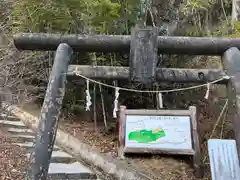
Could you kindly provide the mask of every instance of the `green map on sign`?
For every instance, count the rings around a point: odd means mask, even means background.
[[[138,142],[139,143],[147,143],[155,141],[162,137],[165,137],[166,135],[163,129],[161,128],[153,130],[144,130],[146,129],[141,130],[133,131],[129,133],[128,138],[130,140],[134,140]]]

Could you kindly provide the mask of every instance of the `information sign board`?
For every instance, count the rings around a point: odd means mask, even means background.
[[[176,150],[185,150],[189,152],[193,151],[191,133],[191,123],[190,116],[159,116],[153,115],[155,116],[146,115],[148,116],[140,115],[127,115],[126,119],[125,130],[125,147],[130,148],[145,148],[145,149],[149,148],[161,150],[161,149]]]
[[[124,158],[124,154],[129,153],[147,153],[158,154],[163,153],[168,154],[189,155],[193,156],[195,170],[199,174],[201,163],[199,140],[197,129],[197,125],[196,108],[192,106],[187,110],[138,110],[128,109],[124,106],[121,105],[119,115],[119,149],[118,153],[121,158]]]

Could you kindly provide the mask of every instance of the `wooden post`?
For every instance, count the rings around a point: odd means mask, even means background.
[[[197,111],[195,106],[190,106],[189,109],[191,111],[191,115],[192,135],[192,140],[194,152],[193,159],[193,165],[195,173],[195,177],[200,178],[204,177],[203,176],[202,166],[201,157],[200,145],[199,141],[197,121]]]
[[[240,100],[240,51],[236,48],[235,47],[228,49],[224,54],[222,59],[223,63],[224,70],[225,70],[227,75],[231,77],[231,78],[228,83],[227,87],[229,103],[228,101],[228,114],[229,116],[232,120],[236,143],[237,145],[238,155],[240,155]]]
[[[151,84],[156,81],[156,70],[158,51],[157,44],[158,30],[157,28],[153,28],[139,29],[135,28],[132,32],[130,50],[130,81],[135,82],[140,82],[144,84]]]
[[[55,139],[57,131],[60,112],[62,107],[62,103],[65,92],[66,79],[68,67],[69,62],[73,51],[72,51],[71,47],[66,44],[60,44],[56,52],[55,58],[51,74],[49,80],[48,86],[45,97],[42,107],[39,120],[38,130],[37,134],[36,139],[35,151],[33,155],[34,160],[31,174],[29,175],[33,177],[26,177],[32,180],[46,180],[47,178],[49,166],[51,159],[52,151],[55,143]]]
[[[126,120],[126,116],[125,109],[126,111],[126,106],[120,106],[119,115],[119,143],[118,156],[122,159],[124,159],[124,152],[123,152],[125,144],[125,128]]]

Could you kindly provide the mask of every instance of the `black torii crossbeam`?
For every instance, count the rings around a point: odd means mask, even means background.
[[[59,44],[64,43],[68,44],[76,52],[118,52],[122,51],[129,52],[130,46],[131,36],[127,35],[87,35],[75,34],[65,35],[59,34],[37,33],[22,33],[14,35],[14,43],[16,47],[20,50],[49,51],[56,51]],[[160,53],[165,54],[173,54],[196,55],[205,55],[216,56],[221,55],[231,47],[236,47],[240,49],[240,38],[211,37],[195,37],[163,36],[158,36],[157,41],[157,45]]]

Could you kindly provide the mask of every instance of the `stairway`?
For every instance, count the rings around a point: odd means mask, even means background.
[[[65,152],[59,147],[55,145],[52,154],[51,162],[49,168],[48,175],[49,179],[54,180],[96,180],[98,179],[96,174],[91,171],[90,169],[79,162],[72,156],[69,154]],[[9,116],[5,114],[2,114],[0,120],[0,128],[4,127],[8,132],[9,137],[14,140],[15,144],[27,149],[27,155],[29,158],[34,150],[34,147],[35,133],[31,130],[26,127],[19,119],[13,116]]]

